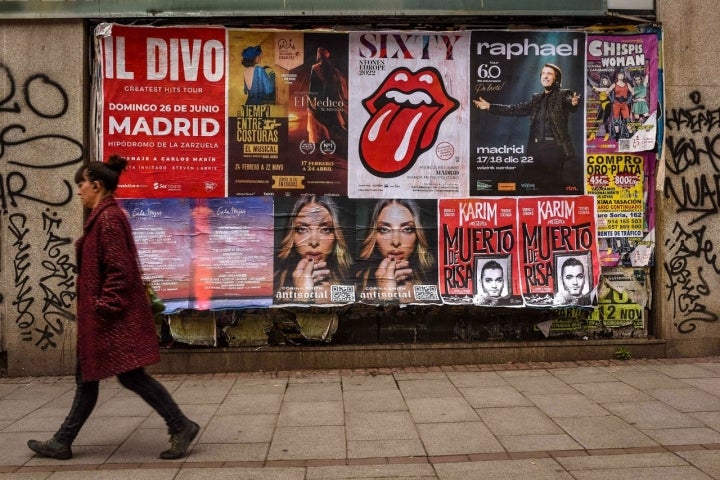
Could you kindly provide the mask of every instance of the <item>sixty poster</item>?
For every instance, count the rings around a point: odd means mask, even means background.
[[[349,73],[350,100],[348,162],[348,197],[353,198],[410,198],[415,199],[466,196],[468,177],[468,163],[464,154],[467,148],[467,110],[468,106],[467,71],[469,34],[464,32],[356,32],[350,34]]]

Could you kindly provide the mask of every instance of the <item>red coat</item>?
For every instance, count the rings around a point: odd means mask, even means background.
[[[76,243],[77,262],[78,266],[77,293],[78,356],[84,382],[97,380],[156,363],[160,360],[158,341],[151,310],[141,276],[136,249],[128,219],[113,197],[109,196],[101,201],[91,212],[84,225],[83,235]]]

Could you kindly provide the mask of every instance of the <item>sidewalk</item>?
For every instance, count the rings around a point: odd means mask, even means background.
[[[270,479],[291,480],[332,479],[625,479],[720,479],[720,357],[709,358],[449,366],[440,368],[415,368],[192,375],[157,375],[190,417],[203,427],[188,457],[180,461],[163,461],[156,458],[169,439],[161,420],[147,405],[113,380],[102,382],[98,406],[73,446],[74,459],[63,461],[38,458],[26,446],[27,439],[48,439],[63,420],[72,400],[74,385],[72,377],[0,378],[0,479],[150,479],[154,480],[221,479]]]

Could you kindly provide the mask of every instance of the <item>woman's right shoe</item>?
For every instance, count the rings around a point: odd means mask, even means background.
[[[72,458],[71,444],[62,443],[53,437],[46,441],[42,442],[35,440],[29,440],[27,443],[28,447],[37,454],[46,457],[61,460],[66,460]]]

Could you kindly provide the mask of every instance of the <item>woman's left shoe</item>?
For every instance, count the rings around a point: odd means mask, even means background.
[[[187,449],[199,431],[199,427],[194,421],[187,420],[185,427],[179,432],[170,436],[170,448],[160,453],[160,459],[177,459],[185,456]]]

